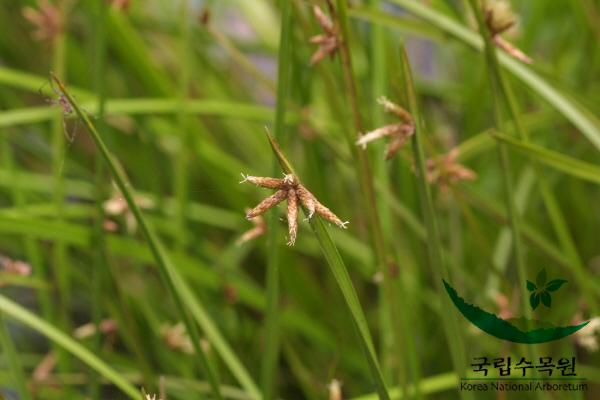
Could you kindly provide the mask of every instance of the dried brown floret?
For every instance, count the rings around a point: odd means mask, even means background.
[[[243,233],[240,237],[236,242],[237,245],[240,245],[261,236],[265,234],[267,227],[265,220],[260,216],[256,216],[250,220],[254,226],[254,227]],[[246,208],[246,213],[248,213],[252,210],[250,208]]]
[[[378,101],[384,108],[386,112],[392,113],[403,122],[387,125],[361,135],[356,144],[364,149],[368,143],[383,137],[389,137],[390,141],[387,147],[385,156],[386,160],[391,159],[414,133],[414,122],[412,116],[403,108],[384,97],[380,97]]]
[[[427,160],[427,178],[430,183],[439,185],[442,190],[446,190],[451,186],[462,180],[471,181],[477,179],[477,174],[472,170],[464,166],[456,161],[459,154],[459,150],[456,147],[446,154],[432,159]]]
[[[37,0],[37,9],[29,6],[23,8],[22,13],[25,19],[26,19],[36,28],[32,35],[35,40],[52,42],[63,29],[63,17],[61,11],[58,7],[47,0]]]
[[[32,268],[30,264],[24,261],[16,260],[0,255],[0,271],[10,274],[24,276],[30,276],[31,274]]]
[[[278,189],[282,188],[284,184],[283,179],[280,179],[268,177],[261,177],[246,175],[242,174],[243,180],[239,183],[249,182],[261,187],[274,189]]]
[[[298,208],[296,191],[293,188],[288,190],[288,198],[287,217],[289,233],[289,240],[288,245],[292,247],[295,243],[297,235],[298,225],[297,219],[298,215]]]
[[[287,198],[287,191],[282,189],[281,189],[266,198],[262,201],[255,207],[246,214],[246,219],[251,219],[264,213],[269,209],[275,206]]]
[[[411,135],[413,131],[411,129],[410,134],[399,135],[394,137],[387,145],[386,150],[385,159],[388,160],[392,158],[400,149],[406,142]]]
[[[302,205],[307,209],[308,213],[309,220],[314,215],[316,207],[316,200],[312,194],[301,185],[296,188],[296,193]]]
[[[316,4],[313,8],[314,15],[317,21],[323,30],[323,34],[316,35],[310,38],[310,43],[320,45],[311,58],[310,63],[313,65],[319,62],[329,55],[333,57],[339,48],[340,40],[335,26],[331,20]]]
[[[341,228],[345,229],[348,227],[345,225],[349,224],[349,221],[342,221],[328,208],[319,202],[316,202],[315,207],[316,212],[324,218],[329,221]]]

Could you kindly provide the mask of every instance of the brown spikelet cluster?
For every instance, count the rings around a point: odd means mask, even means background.
[[[289,231],[289,238],[288,245],[293,246],[297,238],[298,222],[297,218],[298,212],[298,206],[301,205],[308,211],[308,218],[312,218],[315,213],[338,226],[345,229],[348,222],[341,221],[333,212],[318,201],[315,196],[302,185],[295,176],[290,174],[286,175],[281,179],[268,177],[263,177],[249,176],[242,174],[243,179],[240,183],[250,182],[258,186],[270,189],[274,189],[277,191],[266,198],[253,208],[247,212],[246,218],[251,220],[258,217],[284,200],[287,200],[287,219]]]
[[[58,7],[53,4],[48,0],[37,0],[36,8],[28,6],[23,8],[22,13],[25,19],[27,19],[35,28],[32,36],[34,40],[52,42],[62,31],[64,26],[62,13]]]
[[[338,32],[336,27],[330,18],[323,12],[321,8],[316,5],[313,6],[313,11],[315,18],[323,30],[323,34],[316,35],[310,38],[310,43],[318,45],[318,48],[312,56],[310,61],[311,65],[315,65],[329,55],[329,56],[333,57],[339,48],[340,40]],[[330,9],[333,10],[333,8],[330,4]]]
[[[185,327],[183,323],[180,322],[173,325],[167,323],[163,324],[160,328],[160,333],[165,343],[170,349],[181,352],[187,354],[194,354],[194,348],[191,340],[188,335]]]
[[[115,191],[110,199],[106,200],[103,205],[104,211],[109,218],[106,218],[103,224],[105,230],[109,232],[114,232],[118,230],[119,224],[114,220],[120,216],[124,217],[127,232],[134,233],[137,227],[137,223],[132,211],[131,211],[125,198],[117,191]],[[138,206],[142,209],[149,209],[154,207],[154,202],[149,198],[142,196],[136,196],[135,201]]]
[[[502,38],[501,34],[516,25],[516,18],[508,2],[503,0],[492,0],[485,3],[484,10],[485,22],[490,33],[493,41],[496,45],[498,47],[511,56],[527,64],[532,64],[533,60],[524,53],[509,42]]]
[[[32,271],[31,265],[29,263],[22,261],[13,259],[0,255],[0,272],[3,272],[9,274],[23,276],[30,276]]]
[[[460,181],[471,181],[477,179],[477,174],[472,170],[462,165],[456,161],[459,154],[458,148],[455,148],[446,154],[432,159],[427,160],[426,166],[427,168],[427,178],[430,183],[439,185],[441,190],[447,190],[450,186],[455,184]]]
[[[386,125],[361,135],[356,144],[364,149],[368,143],[381,138],[386,137],[390,138],[389,142],[386,149],[385,157],[387,161],[395,155],[414,133],[414,120],[408,111],[396,104],[383,97],[377,100],[384,108],[386,112],[393,114],[402,121],[398,123]]]
[[[102,319],[98,325],[91,323],[87,323],[76,328],[73,332],[73,336],[78,339],[84,339],[90,337],[94,335],[98,332],[105,335],[115,335],[118,330],[118,325],[116,321],[111,319]]]

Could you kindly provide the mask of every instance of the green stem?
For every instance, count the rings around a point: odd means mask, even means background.
[[[269,221],[267,242],[269,250],[267,261],[266,282],[267,302],[265,320],[265,348],[261,372],[261,383],[265,400],[270,400],[276,397],[276,384],[278,375],[279,345],[280,340],[279,333],[279,309],[280,263],[279,222],[277,216],[274,212]],[[293,33],[292,28],[292,6],[291,1],[283,0],[281,4],[281,26],[278,57],[277,97],[275,112],[274,134],[279,141],[284,142],[285,138],[285,123],[286,105],[289,97],[292,62]],[[273,176],[278,175],[280,170],[274,162],[273,169]]]
[[[340,255],[339,252],[320,217],[314,217],[310,219],[311,227],[318,241],[323,254],[343,295],[346,304],[351,314],[354,325],[357,330],[360,344],[365,356],[370,370],[376,385],[377,391],[380,399],[385,400],[389,400],[390,398],[377,358],[375,350],[365,316],[359,301],[358,296],[343,260]],[[273,151],[278,161],[285,173],[294,175],[299,178],[293,167],[282,151],[278,143],[271,135],[267,133],[267,137],[271,145]]]
[[[427,248],[437,291],[440,296],[444,296],[444,291],[441,280],[449,276],[449,270],[443,255],[443,251],[437,217],[434,207],[430,188],[427,178],[426,158],[423,146],[424,131],[414,86],[410,64],[405,50],[402,45],[401,54],[405,89],[410,112],[415,122],[415,132],[412,138],[412,148],[415,161],[420,200],[428,238]],[[445,312],[441,312],[443,326],[455,372],[464,370],[466,364],[464,343],[455,315]],[[472,397],[466,392],[460,391],[461,398],[467,398]]]
[[[55,219],[59,222],[63,220],[64,188],[63,169],[65,162],[65,131],[66,127],[63,117],[63,110],[57,105],[52,123],[52,170],[54,186],[53,199],[56,206]],[[65,242],[58,238],[54,243],[52,251],[52,264],[57,286],[58,305],[57,310],[57,319],[60,323],[61,328],[67,331],[71,330],[69,311],[70,299],[70,272]],[[64,77],[66,72],[66,25],[61,32],[54,38],[53,47],[53,57],[52,66],[54,74],[60,77]],[[59,369],[63,372],[69,372],[70,366],[69,355],[59,348],[58,357]],[[67,7],[65,0],[58,2],[59,11],[63,20],[66,21]]]
[[[364,197],[364,203],[371,232],[372,241],[374,246],[379,270],[383,271],[387,275],[387,268],[385,268],[387,261],[384,238],[378,213],[372,175],[367,152],[361,150],[356,146],[355,141],[363,131],[362,118],[360,114],[356,84],[354,80],[354,76],[349,45],[350,41],[346,0],[336,0],[338,19],[341,30],[341,40],[340,51],[344,81],[348,92],[348,99],[352,115],[352,119],[354,127],[354,134],[345,129],[346,137],[353,159],[356,160],[356,165],[361,191]]]
[[[383,273],[382,289],[380,295],[381,318],[382,330],[391,329],[397,333],[399,329],[398,325],[392,327],[392,323],[397,324],[403,319],[399,317],[398,303],[395,291],[396,282],[392,282],[393,278],[387,264],[393,259],[389,259],[387,251],[374,189],[374,178],[371,170],[368,153],[356,147],[355,141],[364,131],[359,108],[357,86],[355,81],[349,44],[351,43],[347,5],[346,0],[336,0],[337,19],[339,24],[341,37],[340,52],[344,81],[346,87],[351,111],[354,130],[354,134],[345,129],[347,142],[354,160],[356,168],[371,235],[371,241],[374,246],[378,271]],[[399,358],[401,349],[398,333],[388,338],[383,344],[392,344]]]
[[[181,4],[180,16],[179,20],[180,28],[180,44],[179,65],[181,66],[180,77],[179,99],[181,103],[177,115],[177,119],[180,137],[179,148],[175,153],[174,190],[178,203],[178,210],[175,221],[177,235],[175,244],[177,251],[184,251],[187,243],[186,224],[186,217],[188,210],[187,204],[188,192],[188,176],[187,172],[189,167],[190,153],[189,117],[183,110],[190,86],[190,79],[192,63],[191,54],[191,44],[190,7],[189,0],[184,0]]]
[[[216,373],[213,369],[200,343],[200,336],[196,324],[191,320],[178,290],[185,285],[168,256],[153,228],[148,224],[135,200],[133,189],[121,166],[108,149],[100,135],[87,115],[83,112],[58,78],[52,74],[52,78],[84,124],[91,135],[107,164],[116,184],[127,202],[129,210],[133,213],[137,223],[148,242],[150,249],[161,272],[162,277],[166,284],[184,323],[202,367],[206,373],[216,399],[222,399]]]
[[[418,366],[418,357],[415,353],[413,335],[409,335],[410,317],[406,311],[402,312],[398,308],[400,304],[406,304],[408,300],[405,294],[408,288],[403,285],[400,275],[406,273],[405,267],[407,263],[400,259],[397,253],[392,255],[398,271],[395,277],[390,274],[379,294],[381,337],[380,355],[383,372],[390,385],[397,380],[401,388],[406,388],[409,377],[416,381],[420,379],[420,374]],[[375,99],[386,94],[388,85],[386,51],[386,35],[383,27],[375,24],[372,28],[371,41],[371,59],[372,77],[371,98]],[[380,201],[377,209],[382,222],[382,230],[385,238],[394,238],[393,247],[398,246],[404,238],[394,230],[389,202]],[[374,175],[378,187],[390,187],[390,181],[388,169],[388,163],[383,156],[383,147],[380,143],[375,149],[377,155],[375,164]],[[373,125],[379,127],[385,124],[383,108],[375,101],[372,102]],[[381,4],[380,0],[373,0],[370,7],[374,10],[378,10]],[[394,361],[398,364],[397,373],[393,374],[392,365]],[[418,389],[415,397],[420,398]],[[389,380],[393,375],[394,381]]]
[[[524,246],[522,240],[522,231],[520,217],[515,201],[515,192],[513,183],[510,175],[511,167],[510,158],[505,143],[498,142],[497,146],[502,172],[505,201],[510,228],[513,239],[513,245],[522,302],[523,312],[528,324],[532,317],[532,311],[529,305],[528,297],[524,294],[528,293],[526,286],[527,274]],[[496,48],[491,39],[491,35],[485,23],[481,5],[477,0],[469,0],[472,11],[476,17],[480,33],[483,39],[485,47],[484,51],[487,63],[492,94],[495,124],[496,128],[503,132],[507,132],[508,128],[502,112],[502,99],[504,84],[496,53]],[[532,358],[537,359],[537,346],[529,346],[524,348]],[[515,124],[519,124],[518,119],[515,119]]]

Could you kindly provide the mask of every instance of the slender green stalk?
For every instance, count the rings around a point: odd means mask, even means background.
[[[347,306],[351,314],[354,325],[356,327],[361,347],[364,353],[370,370],[376,385],[378,395],[380,399],[390,400],[390,397],[377,358],[375,350],[363,310],[345,264],[320,217],[314,217],[309,220],[319,244],[322,252],[332,272],[341,291]],[[278,161],[286,174],[293,174],[298,177],[293,167],[282,151],[278,143],[268,132],[267,136]]]
[[[600,184],[600,168],[594,164],[576,159],[531,143],[527,141],[517,139],[511,136],[502,133],[494,132],[492,137],[508,145],[513,149],[536,160],[538,163],[543,164],[555,170],[595,184]]]
[[[67,91],[63,84],[56,76],[52,74],[52,78],[71,105],[88,130],[106,162],[117,186],[123,195],[140,228],[147,240],[159,269],[184,323],[202,367],[207,375],[215,396],[218,400],[222,398],[216,373],[213,369],[200,343],[200,336],[196,325],[191,319],[184,305],[182,294],[178,291],[177,284],[184,285],[181,279],[153,229],[147,222],[135,200],[134,194],[130,184],[122,168],[105,145],[103,140],[87,115],[80,108],[73,98]]]
[[[378,265],[378,269],[382,270],[387,277],[387,272],[385,267],[387,259],[385,247],[385,242],[377,209],[377,205],[372,175],[367,152],[361,150],[356,146],[355,142],[363,130],[362,119],[358,102],[358,95],[354,75],[349,45],[350,41],[350,33],[348,24],[347,7],[346,0],[337,0],[336,4],[337,6],[336,10],[341,33],[341,43],[340,53],[344,80],[347,91],[348,101],[351,109],[354,133],[346,130],[346,137],[353,159],[356,160],[356,167],[367,216],[371,232],[372,240],[375,250]]]
[[[410,319],[407,311],[408,307],[403,307],[404,313],[399,309],[400,305],[405,305],[409,300],[405,295],[407,288],[401,285],[400,276],[394,276],[390,275],[379,294],[381,336],[380,357],[383,371],[387,381],[392,384],[397,380],[402,388],[406,387],[408,379],[419,380],[420,376],[413,338],[414,334],[409,335]],[[387,77],[386,38],[384,28],[378,24],[372,27],[371,38],[371,61],[372,75],[371,98],[375,99],[387,93],[388,81]],[[400,243],[404,239],[394,228],[389,202],[382,201],[378,202],[378,212],[381,217],[383,234],[385,238],[393,238],[392,247],[399,247]],[[388,162],[380,155],[384,152],[381,144],[374,149],[378,155],[375,163],[374,176],[377,182],[377,187],[390,187],[389,173],[387,168]],[[376,101],[372,102],[373,125],[377,127],[385,125],[385,121],[383,109]],[[406,273],[405,264],[396,253],[391,260],[398,266],[398,275]],[[378,0],[372,0],[371,9],[378,10],[382,2]],[[394,361],[397,365],[397,372],[392,370],[391,365]],[[417,387],[416,397],[421,398]]]
[[[427,248],[437,291],[440,296],[444,296],[444,290],[442,286],[442,279],[449,276],[449,270],[443,255],[443,251],[436,212],[435,211],[430,188],[427,178],[426,159],[423,145],[424,131],[414,86],[410,64],[405,50],[402,45],[401,56],[405,89],[409,107],[409,111],[415,120],[415,132],[412,138],[412,148],[415,161],[420,200],[428,238]],[[451,357],[455,371],[463,371],[466,365],[464,340],[455,315],[449,313],[441,312],[443,327],[450,351]],[[460,391],[461,398],[471,398],[470,393]]]
[[[504,187],[505,201],[510,222],[511,232],[513,237],[515,258],[520,281],[519,283],[522,287],[522,293],[528,293],[525,286],[526,278],[526,268],[524,250],[521,238],[520,218],[514,202],[514,192],[512,180],[510,174],[510,160],[505,145],[499,144],[498,149],[501,165]],[[469,0],[473,12],[476,15],[480,32],[484,39],[485,45],[485,52],[486,58],[490,72],[490,81],[492,89],[494,110],[495,125],[500,131],[504,132],[508,131],[502,114],[501,95],[501,78],[497,66],[496,54],[495,47],[491,41],[490,34],[485,24],[482,13],[480,4],[475,0]],[[523,305],[526,318],[531,318],[531,311],[528,305],[526,296],[522,296]]]
[[[336,0],[336,12],[341,36],[340,53],[343,75],[352,117],[354,133],[345,129],[346,137],[356,168],[371,236],[371,241],[374,246],[378,271],[383,273],[382,289],[380,295],[381,318],[382,330],[392,329],[395,334],[390,335],[384,342],[394,346],[394,351],[400,358],[399,322],[403,320],[399,317],[398,300],[395,294],[395,284],[388,268],[388,264],[391,260],[388,256],[375,194],[374,183],[374,177],[371,171],[368,153],[358,148],[355,143],[356,139],[364,132],[358,99],[358,93],[352,63],[350,48],[351,41],[346,0]],[[392,326],[392,322],[397,325]]]
[[[526,286],[527,277],[527,269],[525,257],[525,250],[522,240],[521,218],[515,203],[515,191],[510,173],[511,169],[510,157],[504,143],[498,142],[497,148],[499,155],[503,179],[505,203],[511,232],[513,239],[513,246],[519,282],[523,312],[528,324],[532,317],[532,311],[529,306],[528,297],[524,294],[528,293]],[[506,121],[503,116],[502,107],[502,100],[504,84],[497,58],[496,47],[492,42],[490,33],[486,26],[480,2],[476,0],[469,0],[472,11],[476,17],[479,29],[485,45],[485,53],[492,92],[495,125],[502,133],[507,131]],[[537,346],[527,346],[523,348],[532,357],[537,360]],[[518,118],[514,123],[519,124]],[[517,114],[513,114],[514,119]]]
[[[96,214],[94,220],[94,262],[91,277],[91,308],[92,322],[96,328],[92,344],[92,349],[96,354],[100,354],[102,343],[100,327],[103,315],[102,306],[102,297],[105,277],[109,269],[107,262],[107,250],[104,223],[105,216],[103,204],[106,197],[105,188],[105,168],[104,163],[100,156],[95,156],[95,176],[94,180],[96,191]],[[94,27],[94,86],[98,96],[98,105],[97,122],[101,129],[104,125],[106,97],[106,89],[104,85],[106,42],[106,33],[105,28],[107,3],[102,0],[96,0],[94,5],[96,17]],[[91,373],[90,380],[90,394],[92,399],[101,400],[101,386],[96,373]]]
[[[266,281],[267,303],[265,321],[265,349],[261,367],[261,383],[264,399],[269,400],[276,398],[276,385],[278,374],[278,364],[280,348],[279,323],[279,305],[280,265],[279,224],[277,215],[273,213],[269,221],[267,242],[269,249],[267,263]],[[289,97],[292,62],[293,33],[292,26],[292,1],[284,0],[281,3],[281,25],[278,60],[277,97],[275,116],[274,134],[279,141],[284,142],[285,138],[285,121],[286,105]],[[279,169],[274,161],[273,170],[273,176],[279,175]]]
[[[0,311],[6,315],[20,322],[42,334],[95,370],[118,388],[125,394],[132,399],[139,400],[140,396],[139,391],[133,386],[117,371],[112,368],[93,353],[54,326],[40,318],[18,304],[0,294]]]
[[[64,331],[70,331],[71,327],[69,311],[71,290],[70,285],[70,270],[65,243],[60,238],[54,242],[52,250],[52,268],[57,287],[58,304],[55,311],[57,320]],[[56,207],[55,219],[60,222],[63,218],[64,191],[63,168],[65,161],[65,134],[65,125],[63,121],[63,111],[60,107],[56,107],[52,121],[52,170],[54,190],[53,197]],[[53,56],[52,67],[55,74],[60,77],[64,77],[66,72],[66,27],[57,34],[53,42]],[[68,372],[70,368],[70,362],[68,354],[59,349],[58,356],[59,369],[63,372]],[[57,3],[62,19],[66,22],[67,6],[66,1],[62,0]]]
[[[177,121],[180,135],[179,148],[174,154],[175,159],[173,164],[175,165],[174,176],[174,191],[178,204],[178,211],[175,220],[176,229],[177,233],[176,238],[176,251],[184,251],[187,243],[186,225],[188,208],[188,172],[190,161],[190,150],[189,117],[183,110],[190,86],[191,68],[192,68],[191,47],[190,7],[189,0],[182,0],[179,20],[180,30],[180,51],[179,55],[180,77],[179,98],[181,102],[177,116]]]

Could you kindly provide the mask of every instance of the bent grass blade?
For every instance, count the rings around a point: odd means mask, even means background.
[[[132,187],[119,163],[106,146],[99,133],[89,118],[66,89],[64,85],[56,76],[52,75],[52,78],[57,85],[60,91],[67,99],[87,129],[106,162],[115,181],[126,201],[147,241],[158,267],[189,334],[197,355],[211,385],[214,396],[218,399],[222,398],[216,373],[200,345],[200,338],[196,324],[190,319],[189,312],[193,315],[197,322],[204,330],[208,338],[240,383],[255,398],[260,398],[260,392],[219,331],[189,287],[172,264],[171,260],[153,229],[146,220],[136,202]]]

